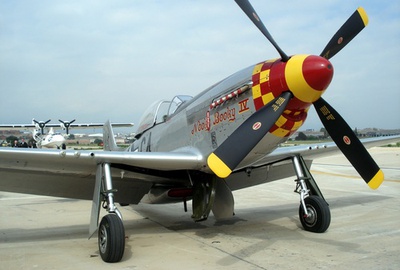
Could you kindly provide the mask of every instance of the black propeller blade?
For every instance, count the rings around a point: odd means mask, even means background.
[[[66,133],[68,136],[69,132],[69,128],[72,123],[76,121],[76,119],[75,119],[71,121],[64,121],[59,119],[59,123],[60,121],[66,130]]]
[[[374,189],[378,188],[383,181],[384,176],[383,173],[349,126],[340,115],[337,111],[332,108],[322,97],[320,99],[313,103],[319,116],[327,131],[333,140],[346,157],[369,186]]]
[[[324,49],[321,53],[320,56],[324,57],[328,59],[332,58],[336,54],[350,42],[368,23],[368,17],[365,11],[362,7],[359,7],[349,18],[336,33],[331,39]]]
[[[244,12],[263,34],[271,43],[276,49],[280,55],[282,59],[283,62],[288,62],[289,58],[278,45],[273,38],[266,28],[265,26],[248,0],[235,0],[235,1]]]
[[[41,121],[40,122],[34,119],[33,120],[37,125],[38,123],[38,125],[41,130],[41,135],[44,135],[44,129],[47,123],[48,123],[52,120],[50,119],[45,122]]]
[[[377,189],[384,179],[383,173],[353,131],[337,111],[322,98],[321,98],[313,103],[322,123],[333,140],[360,175],[371,188]],[[336,33],[331,39],[320,55],[321,56],[329,59],[335,55],[349,43],[368,23],[368,17],[364,9],[361,7],[355,11]]]
[[[285,92],[253,114],[220,145],[207,159],[207,163],[211,170],[218,176],[222,178],[227,178],[230,174],[266,134],[282,114],[292,96],[291,92]]]

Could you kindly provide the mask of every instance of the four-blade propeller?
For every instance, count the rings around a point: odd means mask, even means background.
[[[208,158],[207,162],[211,170],[218,176],[222,178],[228,177],[229,175],[268,132],[283,112],[293,95],[288,88],[288,90],[256,112],[251,116],[216,149]],[[378,188],[383,181],[383,173],[362,144],[352,130],[344,120],[324,99],[320,98],[313,103],[324,126],[338,147],[352,164],[369,186],[374,189]],[[368,18],[366,13],[363,8],[358,8],[343,25],[332,38],[328,43],[320,55],[327,59],[331,58],[348,44],[368,23]],[[286,62],[290,59],[276,43],[260,19],[248,0],[234,0],[276,49],[281,57],[281,61]]]

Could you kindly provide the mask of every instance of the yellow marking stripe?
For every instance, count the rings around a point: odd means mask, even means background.
[[[294,125],[291,130],[294,131],[292,130],[296,130],[302,126],[303,122],[301,119],[300,121],[296,121],[294,124]]]
[[[261,93],[261,89],[260,85],[256,85],[252,87],[253,95],[253,99],[260,98],[261,98],[262,94]]]
[[[382,171],[383,170],[379,170],[373,178],[368,182],[368,186],[373,189],[377,189],[380,186],[384,179],[384,175]]]
[[[260,73],[262,68],[264,64],[265,63],[261,63],[257,65],[256,65],[253,71],[253,75],[254,74]]]
[[[270,92],[270,93],[263,95],[262,94],[262,98],[264,105],[269,103],[270,102],[275,98],[273,94]]]
[[[287,122],[287,120],[282,114],[275,123],[276,126],[281,127]]]
[[[285,110],[283,114],[284,114],[288,115],[292,113],[292,111],[290,110]]]
[[[360,16],[363,21],[365,27],[367,25],[369,21],[368,16],[365,10],[363,9],[365,8],[359,7],[357,10]]]
[[[264,62],[260,63],[256,65],[255,66],[253,70],[253,76],[258,75],[256,76],[260,76],[256,79],[260,80],[257,83],[257,81],[253,84],[252,88],[253,100],[258,102],[262,102],[263,105],[267,104],[275,98],[273,94],[271,92],[263,95],[261,91],[261,84],[265,83],[269,81],[270,68],[265,69],[263,70],[265,64],[269,62],[273,62],[277,59],[273,59],[275,60],[271,60]],[[260,108],[256,108],[257,110]]]
[[[268,70],[261,71],[260,74],[260,84],[265,82],[269,81],[269,79],[270,69],[266,69]]]
[[[285,129],[281,128],[279,128],[271,132],[274,135],[278,137],[284,138],[282,137],[284,137],[288,134],[290,130]]]
[[[211,153],[207,160],[207,163],[209,167],[217,176],[221,178],[225,178],[229,176],[230,175],[232,171],[218,156],[213,153]]]

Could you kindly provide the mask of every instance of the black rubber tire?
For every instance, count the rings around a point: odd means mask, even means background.
[[[307,231],[318,233],[322,233],[326,231],[330,225],[331,217],[330,210],[328,204],[320,197],[312,195],[306,198],[305,201],[306,206],[309,216],[305,218],[303,206],[300,203],[299,212],[299,218],[304,229]]]
[[[113,214],[108,214],[102,218],[98,231],[98,241],[99,251],[103,261],[111,263],[115,262],[119,262],[122,258],[124,253],[125,243],[125,233],[123,224],[121,220],[117,215]]]

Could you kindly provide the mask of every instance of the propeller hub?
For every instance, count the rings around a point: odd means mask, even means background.
[[[334,70],[332,65],[329,60],[319,56],[309,55],[294,55],[289,60],[285,68],[285,78],[289,89],[297,99],[307,103],[312,103],[319,99],[329,85],[332,79]]]

